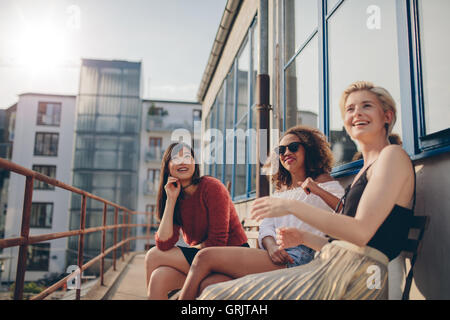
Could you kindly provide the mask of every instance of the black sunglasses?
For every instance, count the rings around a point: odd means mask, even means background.
[[[289,151],[294,153],[298,151],[300,145],[302,145],[302,143],[300,142],[293,142],[286,146],[281,145],[275,148],[275,150],[274,150],[277,155],[284,155],[284,154],[286,151],[287,148]]]

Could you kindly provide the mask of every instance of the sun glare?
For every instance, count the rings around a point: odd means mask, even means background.
[[[32,69],[46,69],[56,67],[64,62],[65,50],[65,41],[63,32],[50,25],[42,25],[40,26],[29,26],[22,31],[18,45],[18,52],[17,57],[19,64]]]

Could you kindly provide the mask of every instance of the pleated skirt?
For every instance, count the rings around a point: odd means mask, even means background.
[[[208,286],[203,292],[199,299],[204,300],[361,300],[388,299],[388,273],[387,269],[388,259],[382,252],[370,247],[360,247],[345,241],[333,241],[322,248],[311,262],[305,265],[263,273],[253,274],[234,280]]]

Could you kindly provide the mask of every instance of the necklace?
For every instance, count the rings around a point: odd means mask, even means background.
[[[191,183],[188,185],[181,188],[184,190],[189,187],[193,185],[193,183]]]

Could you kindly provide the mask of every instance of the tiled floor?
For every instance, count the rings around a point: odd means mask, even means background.
[[[127,268],[123,272],[115,290],[112,294],[110,300],[147,300],[146,292],[145,277],[144,260],[145,254],[137,254],[133,259],[126,267]]]

